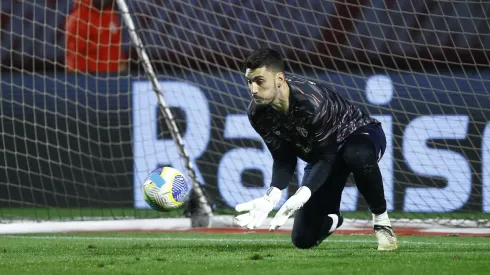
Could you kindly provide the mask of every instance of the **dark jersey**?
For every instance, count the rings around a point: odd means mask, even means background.
[[[286,79],[290,89],[289,106],[287,114],[281,114],[269,105],[258,105],[252,101],[248,109],[248,114],[250,122],[253,127],[263,139],[274,159],[273,178],[272,186],[288,184],[296,166],[296,156],[309,163],[314,163],[334,157],[338,150],[349,135],[361,127],[370,124],[381,124],[377,120],[371,117],[332,89],[324,85],[300,78],[290,77]],[[276,181],[286,181],[286,183],[276,183]]]

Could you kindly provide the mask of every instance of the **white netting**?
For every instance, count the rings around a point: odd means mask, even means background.
[[[490,212],[490,132],[487,126],[490,116],[488,53],[490,42],[488,15],[490,5],[479,1],[360,1],[269,1],[151,1],[136,0],[128,2],[130,14],[158,76],[164,96],[173,109],[187,149],[197,168],[198,176],[210,202],[218,213],[264,193],[270,179],[271,158],[244,114],[249,101],[244,79],[239,67],[244,57],[254,49],[265,46],[276,48],[286,57],[288,72],[329,83],[341,93],[375,115],[383,124],[388,140],[387,151],[381,162],[388,207],[402,218],[457,218],[463,220],[487,219],[484,213]],[[123,25],[122,49],[130,59],[128,71],[110,73],[65,73],[65,22],[75,5],[61,1],[1,1],[2,34],[1,47],[2,85],[0,183],[1,218],[7,220],[23,208],[55,207],[52,217],[84,215],[92,217],[109,211],[111,217],[137,213],[133,208],[146,208],[138,189],[147,173],[159,165],[171,165],[185,171],[176,146],[158,112],[158,101]],[[350,182],[344,193],[342,210],[366,212],[366,204]],[[302,173],[300,164],[289,191],[293,192]]]

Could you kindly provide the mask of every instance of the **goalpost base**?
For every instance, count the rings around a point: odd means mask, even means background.
[[[211,228],[212,226],[212,216],[198,213],[196,214],[195,214],[190,217],[191,223],[192,228]]]

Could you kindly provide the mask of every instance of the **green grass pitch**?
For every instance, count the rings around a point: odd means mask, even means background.
[[[356,236],[334,235],[318,247],[308,250],[300,250],[293,247],[287,234],[256,234],[236,233],[232,234],[200,233],[68,233],[66,234],[52,234],[12,235],[0,236],[0,274],[197,274],[376,274],[488,274],[490,267],[490,238],[480,237],[399,237],[400,250],[396,252],[377,252],[374,236]]]

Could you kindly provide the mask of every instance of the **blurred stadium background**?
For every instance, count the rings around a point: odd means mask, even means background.
[[[258,137],[248,124],[245,112],[249,99],[239,67],[243,58],[254,49],[264,46],[276,48],[286,57],[288,72],[327,82],[381,120],[388,137],[388,150],[381,163],[388,206],[399,226],[478,227],[488,231],[490,206],[490,72],[489,68],[490,30],[489,20],[490,4],[484,1],[387,1],[379,0],[335,1],[182,1],[128,0],[129,12],[157,74],[162,92],[172,109],[206,196],[214,212],[216,226],[232,227],[231,210],[236,204],[262,195],[268,187],[272,162]],[[27,1],[1,0],[0,6],[0,220],[6,233],[68,230],[49,222],[87,221],[76,226],[80,230],[101,229],[88,221],[122,221],[131,229],[165,229],[186,228],[190,223],[182,211],[159,213],[149,209],[141,197],[140,187],[147,173],[156,167],[167,165],[185,170],[177,149],[158,110],[157,98],[129,36],[127,25],[119,15],[122,27],[120,48],[128,59],[127,70],[116,71],[74,72],[67,70],[65,57],[67,33],[65,29],[67,18],[74,10],[75,2],[50,0]],[[369,212],[351,180],[343,195],[342,209],[351,224],[368,225]],[[288,190],[291,195],[297,187],[304,163],[300,163],[297,173]],[[19,223],[25,224],[20,227],[5,227]]]

